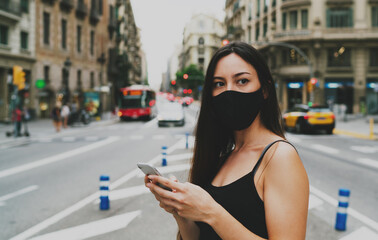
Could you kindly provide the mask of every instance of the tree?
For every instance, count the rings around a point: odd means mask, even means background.
[[[198,91],[199,86],[203,86],[204,82],[204,73],[194,64],[192,64],[185,68],[181,71],[180,70],[176,72],[176,85],[184,89],[192,89],[193,93],[193,97],[198,98],[199,94],[199,89]],[[185,74],[187,74],[187,79],[183,79]]]

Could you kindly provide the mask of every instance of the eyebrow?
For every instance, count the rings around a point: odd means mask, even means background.
[[[241,75],[246,74],[251,75],[251,73],[247,72],[240,72],[235,74],[231,77],[234,78],[235,78]],[[218,76],[214,76],[213,79],[214,81],[216,79],[225,80],[225,78]]]

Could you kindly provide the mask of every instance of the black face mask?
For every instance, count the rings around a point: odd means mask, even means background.
[[[220,121],[223,125],[231,130],[240,130],[248,128],[256,118],[263,104],[264,100],[262,89],[260,89],[254,92],[249,93],[245,93],[234,91],[226,91],[214,97],[213,98],[213,104],[216,116]]]

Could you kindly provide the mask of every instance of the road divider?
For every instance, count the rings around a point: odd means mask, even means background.
[[[110,208],[109,193],[109,176],[105,175],[101,175],[100,178],[100,210],[107,210]]]
[[[349,201],[350,191],[349,189],[339,189],[339,200],[336,218],[335,229],[339,231],[345,231],[346,229],[347,213],[347,209],[349,205]]]

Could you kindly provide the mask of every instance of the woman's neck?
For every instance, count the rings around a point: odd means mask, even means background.
[[[265,127],[260,120],[260,116],[258,115],[251,125],[247,128],[239,131],[234,131],[235,146],[234,151],[237,151],[247,146],[254,146],[258,145],[265,144],[265,141],[270,141],[270,139],[275,135]]]

